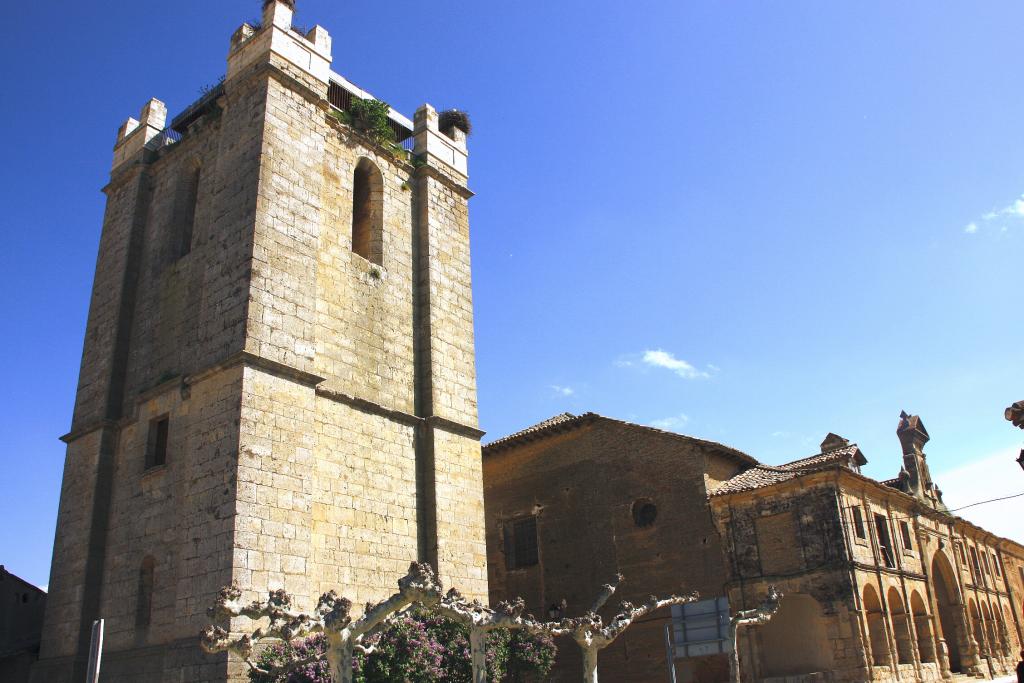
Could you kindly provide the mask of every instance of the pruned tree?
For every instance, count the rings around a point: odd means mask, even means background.
[[[614,582],[603,586],[602,590],[587,613],[580,617],[572,619],[564,619],[559,623],[541,626],[552,636],[571,636],[583,652],[583,683],[598,683],[598,657],[601,650],[609,646],[627,629],[641,617],[668,606],[691,603],[699,600],[697,592],[686,596],[673,596],[662,599],[652,596],[642,605],[636,606],[629,602],[621,603],[619,612],[606,626],[598,612],[615,593],[623,578],[620,574]]]
[[[730,661],[730,672],[733,683],[740,683],[741,679],[740,669],[738,633],[741,627],[766,625],[778,610],[783,595],[774,585],[769,587],[766,598],[758,608],[738,612],[730,619],[730,635],[733,645],[732,655]]]
[[[245,618],[255,621],[268,620],[266,626],[235,637],[221,626],[210,626],[202,633],[202,647],[209,653],[229,652],[238,656],[255,672],[269,676],[280,676],[323,659],[324,655],[310,647],[304,656],[279,663],[273,659],[260,662],[256,656],[256,648],[270,643],[286,642],[322,632],[327,640],[326,656],[333,681],[337,683],[353,683],[353,656],[356,650],[372,655],[373,648],[364,646],[363,641],[393,616],[414,605],[436,610],[440,615],[466,625],[469,629],[473,683],[487,683],[486,648],[487,633],[497,630],[522,630],[534,635],[571,636],[583,652],[585,683],[598,683],[598,655],[638,619],[664,607],[697,601],[697,594],[659,599],[653,596],[640,606],[623,601],[619,612],[606,626],[598,613],[615,593],[622,578],[620,574],[613,583],[605,585],[588,612],[581,617],[550,623],[540,622],[525,612],[525,603],[521,598],[490,608],[477,601],[468,601],[455,589],[442,596],[442,585],[429,564],[412,563],[408,574],[399,581],[399,591],[383,602],[367,605],[362,617],[352,620],[351,602],[331,591],[321,597],[312,615],[293,610],[291,597],[283,590],[271,591],[267,599],[246,604],[241,600],[242,591],[235,585],[223,589],[208,615],[217,621]]]
[[[353,683],[353,655],[356,648],[361,648],[361,640],[379,626],[390,616],[414,604],[432,606],[440,600],[441,586],[430,565],[413,562],[407,575],[398,581],[399,591],[384,601],[366,606],[363,616],[356,620],[351,617],[351,602],[332,591],[322,595],[313,616],[292,610],[291,598],[282,590],[272,591],[266,601],[255,601],[247,605],[241,602],[242,591],[235,585],[222,590],[216,603],[207,613],[216,620],[245,617],[255,621],[269,619],[269,626],[234,638],[222,627],[210,626],[202,633],[202,646],[208,653],[225,652],[235,653],[249,666],[262,674],[282,674],[311,662],[304,660],[295,660],[284,664],[271,672],[261,668],[254,658],[255,646],[269,642],[286,642],[316,633],[323,633],[328,639],[327,656],[333,680],[339,683]]]
[[[439,614],[467,626],[470,634],[470,648],[472,661],[473,683],[488,683],[485,646],[488,633],[497,630],[522,630],[537,634],[547,634],[545,625],[536,622],[531,615],[524,615],[526,605],[522,598],[507,602],[502,602],[494,609],[488,607],[476,600],[469,602],[456,590],[452,588],[435,607]]]

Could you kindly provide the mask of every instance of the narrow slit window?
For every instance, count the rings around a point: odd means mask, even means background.
[[[895,558],[888,526],[888,520],[886,516],[882,515],[875,515],[875,520],[876,532],[880,551],[884,565],[888,568],[896,568]]]
[[[196,166],[187,171],[181,178],[182,190],[179,194],[179,213],[175,238],[176,243],[172,245],[177,259],[191,253],[197,212],[202,171],[200,167]]]
[[[167,454],[169,435],[169,417],[165,416],[150,421],[145,466],[146,470],[165,465],[167,461]]]
[[[135,622],[137,628],[148,628],[151,622],[152,616],[153,596],[155,580],[155,560],[151,557],[146,557],[141,564],[138,580],[136,611],[136,618]]]
[[[900,525],[901,534],[904,548],[908,550],[912,550],[913,546],[911,533],[908,522],[901,520]]]
[[[977,551],[974,547],[970,547],[969,549],[971,560],[972,574],[976,583],[979,582],[982,576],[980,563],[979,563]]]
[[[864,523],[863,514],[860,507],[853,507],[852,509],[854,529],[856,536],[861,539],[866,539],[867,537]]]

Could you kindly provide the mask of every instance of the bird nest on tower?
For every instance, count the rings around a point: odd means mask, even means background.
[[[263,4],[264,8],[271,4],[275,2],[280,2],[285,5],[294,10],[296,4],[295,0],[264,0]]]

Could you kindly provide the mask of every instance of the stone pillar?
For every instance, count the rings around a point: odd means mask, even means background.
[[[865,680],[870,680],[872,676],[873,666],[874,666],[866,612],[862,609],[857,609],[850,612],[851,625],[855,641],[857,645],[857,651],[860,658],[860,667],[863,671]]]

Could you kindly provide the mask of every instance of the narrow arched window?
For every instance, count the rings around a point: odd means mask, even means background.
[[[155,560],[148,555],[142,562],[139,572],[138,581],[135,625],[136,623],[136,628],[147,629],[151,623],[153,600],[155,573]]]
[[[175,222],[172,249],[177,259],[191,252],[196,219],[202,170],[199,165],[195,164],[188,167],[180,178],[180,186],[177,199],[177,214]]]
[[[369,159],[362,158],[358,163],[354,172],[352,226],[352,248],[353,252],[377,265],[383,265],[383,178],[377,167]]]

